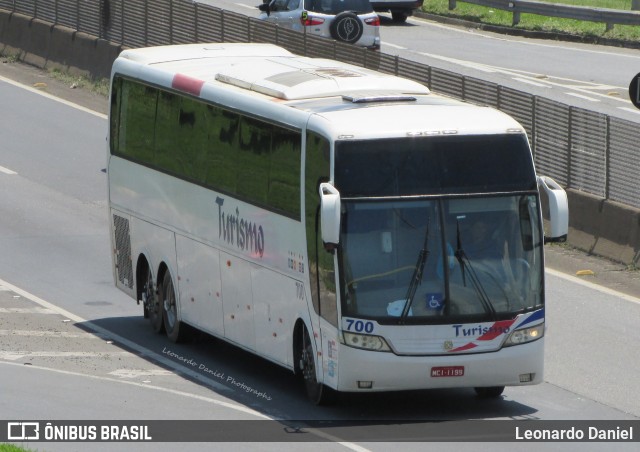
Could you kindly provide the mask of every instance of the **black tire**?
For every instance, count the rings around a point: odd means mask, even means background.
[[[336,392],[323,384],[318,382],[316,376],[316,366],[313,348],[307,329],[303,326],[300,339],[301,343],[299,348],[300,352],[299,363],[300,369],[304,382],[306,392],[309,399],[316,405],[330,405],[336,402]]]
[[[475,391],[478,397],[487,399],[490,398],[497,398],[501,396],[505,388],[504,386],[496,386],[494,387],[478,387],[474,388]]]
[[[391,13],[393,22],[398,23],[404,23],[407,21],[408,15],[407,13],[401,12],[393,12]]]
[[[186,326],[182,324],[178,318],[176,295],[170,272],[165,272],[161,287],[159,291],[162,307],[164,325],[168,338],[173,342],[179,342],[183,340],[185,335]]]
[[[347,11],[343,11],[336,16],[330,27],[331,36],[336,40],[351,44],[357,42],[361,37],[364,31],[364,24],[355,13]]]
[[[157,291],[155,289],[153,281],[153,276],[151,270],[147,268],[145,280],[142,290],[142,295],[145,317],[148,318],[153,329],[157,333],[163,333],[165,330],[163,320],[163,312]]]

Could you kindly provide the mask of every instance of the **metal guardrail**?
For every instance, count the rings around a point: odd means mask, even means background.
[[[613,9],[584,7],[562,4],[548,3],[531,0],[449,0],[449,9],[452,10],[456,8],[457,1],[512,12],[512,25],[517,25],[520,21],[520,17],[521,13],[527,13],[545,16],[571,19],[594,22],[605,23],[607,32],[613,28],[615,24],[624,25],[640,25],[640,12],[636,11],[628,11]]]
[[[511,115],[523,125],[529,135],[537,170],[556,179],[561,185],[640,209],[640,188],[636,169],[640,167],[640,155],[637,151],[640,140],[640,127],[637,123],[574,107],[549,99],[387,54],[292,31],[243,15],[187,0],[0,0],[0,8],[76,30],[129,47],[202,42],[269,42],[283,47],[297,54],[335,59],[415,80],[426,85],[435,92],[474,103],[495,107]]]

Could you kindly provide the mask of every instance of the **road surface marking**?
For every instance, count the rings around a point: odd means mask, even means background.
[[[543,88],[553,88],[549,84],[541,83],[531,80],[525,78],[515,77],[514,76],[513,80],[523,83]]]
[[[54,310],[40,307],[41,308],[0,308],[0,313],[3,314],[58,314]]]
[[[158,369],[159,370],[153,369],[148,370],[140,369],[119,369],[108,373],[111,375],[121,378],[132,379],[144,376],[166,376],[177,375],[173,372],[168,370]]]
[[[559,271],[548,268],[546,268],[545,272],[562,279],[601,292],[633,303],[640,304],[640,298],[635,297],[591,282],[579,278],[575,276],[566,274]]]
[[[636,109],[627,107],[616,107],[619,109],[624,111],[633,113],[638,114],[640,114],[640,109]]]
[[[0,172],[1,172],[8,175],[14,175],[18,174],[16,172],[9,169],[5,167],[0,166]]]
[[[32,337],[68,338],[102,339],[105,340],[108,338],[101,335],[93,333],[75,333],[51,331],[25,330],[0,330],[0,336],[9,336]]]
[[[567,92],[565,94],[579,98],[589,101],[594,102],[600,102],[600,100],[599,99],[595,99],[591,97],[577,93]]]
[[[100,113],[82,106],[63,99],[37,89],[17,82],[11,79],[1,76],[0,77],[0,81],[5,82],[14,86],[42,96],[79,110],[93,115],[103,119],[108,119],[107,115]]]
[[[386,42],[382,42],[381,45],[386,47],[390,47],[402,50],[407,50],[407,48],[402,46],[393,44],[385,41]]]
[[[57,351],[0,351],[0,359],[4,360],[15,361],[24,358],[42,357],[53,358],[61,358],[82,357],[86,358],[93,357],[105,357],[128,356],[132,354],[128,352],[93,352],[71,351],[55,352]]]

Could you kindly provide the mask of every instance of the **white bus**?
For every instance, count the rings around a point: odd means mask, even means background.
[[[337,392],[371,392],[471,386],[482,396],[499,396],[505,386],[541,383],[543,376],[544,318],[544,241],[565,239],[568,227],[567,195],[553,180],[536,175],[526,135],[520,124],[499,111],[436,96],[419,83],[331,60],[302,57],[270,44],[194,44],[125,50],[114,63],[111,77],[108,188],[115,285],[142,304],[153,328],[177,342],[191,326],[290,369],[304,379],[308,395],[315,404],[329,402]],[[544,235],[538,186],[549,200],[550,234]]]

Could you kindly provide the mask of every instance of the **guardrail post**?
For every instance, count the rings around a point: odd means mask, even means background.
[[[509,9],[513,10],[512,11],[512,26],[515,26],[519,24],[521,18],[520,15],[520,11],[515,9],[516,5],[515,2],[509,2],[508,5]]]
[[[449,0],[448,10],[453,10],[455,9],[457,5],[456,4],[456,0]]]

